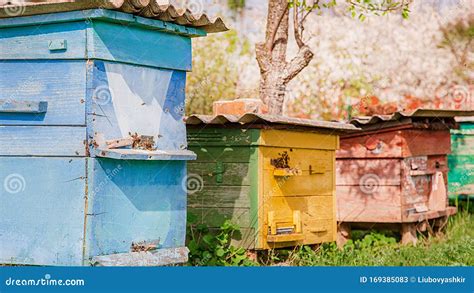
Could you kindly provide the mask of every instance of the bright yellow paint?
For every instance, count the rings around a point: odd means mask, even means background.
[[[339,137],[336,135],[315,133],[313,132],[296,131],[284,130],[262,130],[260,138],[259,145],[279,147],[305,148],[309,149],[332,150],[339,148]]]
[[[332,135],[281,130],[262,130],[259,149],[259,234],[257,247],[261,249],[275,248],[306,244],[314,244],[335,241],[337,232],[335,200],[335,151],[339,144],[338,136]],[[271,165],[271,160],[279,157],[281,153],[286,151],[290,157],[289,165],[290,169],[278,169]],[[293,233],[276,235],[279,229],[293,229]]]

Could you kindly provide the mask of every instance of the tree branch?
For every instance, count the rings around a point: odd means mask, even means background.
[[[288,10],[288,5],[286,5],[286,6],[279,18],[275,28],[273,29],[271,37],[267,40],[266,47],[267,45],[268,50],[272,51],[273,49],[274,48],[276,35],[283,20]]]
[[[305,45],[302,39],[302,36],[300,32],[300,25],[302,28],[302,22],[301,25],[298,19],[299,18],[298,13],[298,8],[295,3],[293,7],[293,17],[294,35],[295,39],[297,44],[299,48],[303,47]]]
[[[397,11],[405,7],[413,2],[413,0],[402,0],[402,2],[394,6],[384,8],[380,6],[379,7],[374,5],[370,8],[369,8],[365,5],[353,0],[345,0],[351,5],[365,10],[369,10],[377,12],[386,12]]]
[[[314,56],[314,54],[311,50],[307,45],[303,45],[299,50],[296,56],[285,66],[284,73],[284,83],[286,84],[290,81],[302,71],[310,63]]]
[[[266,44],[262,43],[258,43],[260,44],[256,44],[256,57],[261,73],[267,72],[269,69],[270,64],[270,60],[269,53],[266,47]]]

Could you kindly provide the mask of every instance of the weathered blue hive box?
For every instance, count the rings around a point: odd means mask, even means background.
[[[99,9],[0,19],[0,263],[10,264],[76,266],[87,265],[160,265],[187,261],[185,237],[186,213],[186,160],[195,159],[195,154],[187,150],[186,129],[183,121],[186,72],[191,69],[191,37],[206,35],[204,30],[136,16],[120,12]]]

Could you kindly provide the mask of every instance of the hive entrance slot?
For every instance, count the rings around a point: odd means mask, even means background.
[[[268,216],[269,228],[267,238],[267,242],[291,242],[300,241],[304,239],[302,232],[301,211],[293,211],[293,215],[292,220],[288,221],[280,220],[275,220],[275,212],[268,212]]]

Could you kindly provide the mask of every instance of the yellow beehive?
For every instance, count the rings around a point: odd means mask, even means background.
[[[197,161],[189,163],[187,173],[203,177],[202,189],[189,193],[188,213],[198,217],[198,221],[212,228],[218,228],[227,218],[241,227],[242,235],[233,244],[250,249],[264,249],[313,244],[336,241],[335,176],[335,152],[339,145],[338,131],[351,131],[356,128],[345,124],[286,118],[257,114],[247,114],[242,116],[193,116],[187,119],[188,129],[189,148],[198,154]]]

